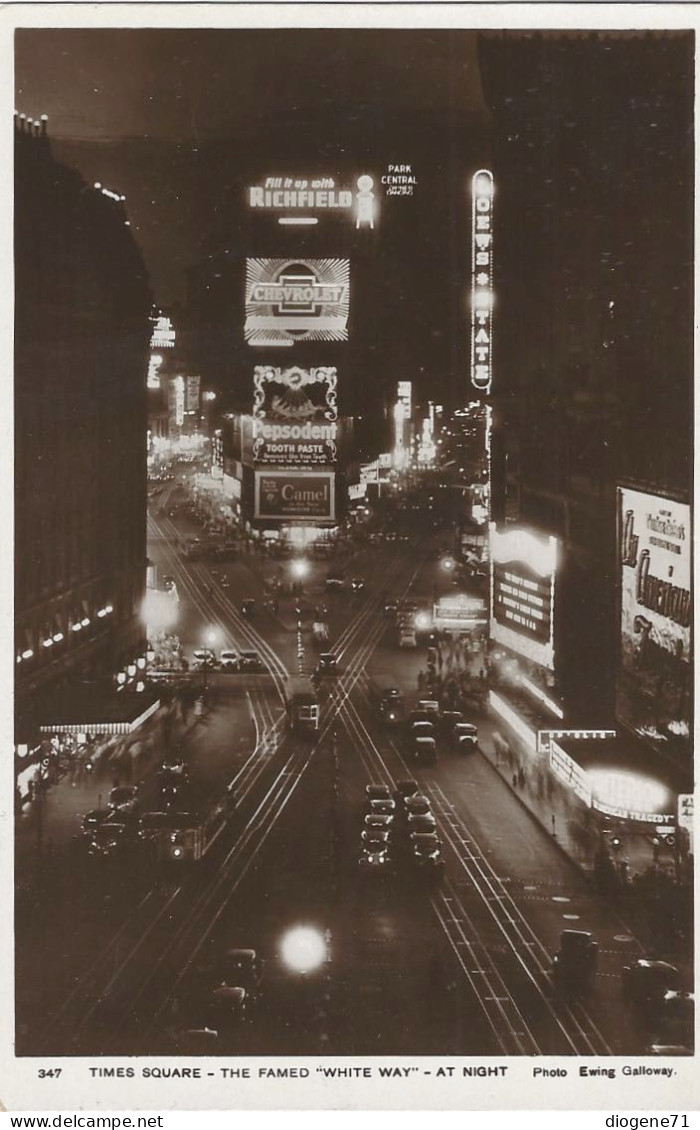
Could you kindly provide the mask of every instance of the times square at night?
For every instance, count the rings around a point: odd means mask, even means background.
[[[694,1055],[691,490],[693,383],[693,32],[55,27],[15,30],[15,925],[15,1049],[17,1057],[389,1057],[393,1056],[636,1058]]]

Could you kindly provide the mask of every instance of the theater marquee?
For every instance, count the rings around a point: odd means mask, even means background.
[[[490,542],[492,567],[492,600],[490,630],[490,637],[540,665],[550,669],[554,669],[554,601],[557,547],[557,539],[536,537],[527,530],[509,530],[501,534],[492,526]]]
[[[299,341],[342,341],[348,338],[347,325],[349,310],[349,259],[328,259],[299,260],[279,259],[248,259],[246,266],[246,305],[245,338],[252,346],[290,346]]]

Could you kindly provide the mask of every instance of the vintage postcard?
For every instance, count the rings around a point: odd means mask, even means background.
[[[7,399],[8,571],[14,567],[14,676],[3,701],[14,774],[6,773],[2,880],[6,894],[3,1106],[10,1111],[284,1109],[684,1111],[698,1104],[694,1003],[693,532],[696,7],[679,5],[16,5],[2,11],[3,93],[14,122],[5,202]]]

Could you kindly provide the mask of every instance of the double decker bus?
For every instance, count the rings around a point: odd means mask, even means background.
[[[284,690],[288,726],[292,732],[304,734],[312,734],[318,731],[320,710],[318,695],[311,680],[306,677],[292,677],[287,680]]]

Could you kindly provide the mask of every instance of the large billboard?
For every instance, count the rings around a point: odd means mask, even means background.
[[[333,465],[337,462],[339,424],[335,422],[316,422],[309,420],[298,423],[261,420],[248,416],[242,420],[244,462],[267,466],[285,467]]]
[[[248,259],[246,263],[246,298],[245,339],[252,346],[291,346],[298,341],[343,341],[348,339],[347,325],[349,310],[349,259]]]
[[[255,470],[255,518],[282,521],[309,520],[316,521],[335,521],[335,474],[331,472],[260,471]]]
[[[288,368],[261,365],[254,368],[254,392],[253,415],[256,419],[290,423],[299,423],[307,421],[335,421],[338,415],[337,402],[337,369],[333,367],[301,368],[295,365]]]
[[[631,488],[618,487],[618,579],[620,587],[620,648],[616,702],[617,716],[622,723],[658,744],[677,744],[689,741],[691,714],[691,522],[689,505]]]
[[[557,540],[552,537],[538,537],[523,528],[500,533],[492,526],[490,539],[492,568],[491,575],[491,608],[490,637],[545,668],[554,669],[554,599],[557,552]]]

